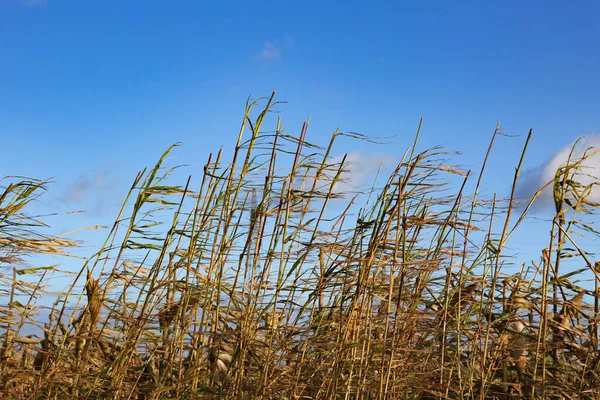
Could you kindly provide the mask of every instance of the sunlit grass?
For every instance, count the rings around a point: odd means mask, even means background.
[[[173,148],[168,149],[153,168],[139,172],[113,226],[101,247],[86,260],[70,286],[55,300],[48,321],[36,321],[35,313],[50,274],[63,274],[58,266],[27,267],[27,257],[39,254],[65,254],[78,242],[39,234],[45,224],[27,212],[27,205],[48,188],[46,182],[13,178],[0,181],[0,258],[3,302],[0,309],[1,355],[0,389],[2,398],[124,398],[133,399],[210,398],[343,399],[410,398],[597,398],[600,394],[600,353],[598,348],[599,264],[577,242],[582,234],[598,235],[584,217],[598,206],[587,200],[592,188],[577,183],[583,159],[572,159],[557,171],[553,187],[557,215],[548,227],[548,246],[540,251],[540,259],[523,264],[521,269],[507,268],[510,258],[505,248],[530,207],[517,214],[515,189],[531,133],[525,141],[520,162],[516,166],[510,199],[484,198],[478,193],[499,127],[494,132],[479,175],[469,174],[447,163],[447,155],[440,147],[417,152],[418,135],[393,172],[365,196],[346,196],[337,189],[348,176],[345,161],[331,157],[337,140],[344,135],[360,142],[368,137],[335,132],[325,148],[307,141],[308,123],[296,138],[281,131],[279,119],[271,133],[263,127],[275,103],[273,97],[248,103],[238,141],[228,161],[222,151],[208,157],[199,187],[172,184],[166,158]],[[581,269],[560,275],[564,258],[580,259]],[[38,324],[43,337],[21,333],[27,324]],[[577,277],[594,275],[593,289],[579,286]],[[473,193],[465,192],[470,180],[475,180]]]

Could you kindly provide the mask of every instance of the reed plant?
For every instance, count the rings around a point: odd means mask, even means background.
[[[586,160],[595,154],[593,149],[561,166],[551,183],[556,213],[549,225],[548,244],[537,259],[517,265],[507,246],[541,192],[519,208],[514,194],[531,134],[527,135],[508,199],[484,198],[480,190],[494,142],[503,133],[497,125],[478,175],[453,166],[442,147],[417,151],[419,134],[390,174],[363,194],[346,193],[349,163],[333,156],[338,140],[374,141],[362,134],[335,132],[325,147],[308,141],[308,121],[297,136],[286,133],[271,116],[276,103],[273,97],[247,102],[237,142],[229,159],[220,151],[209,156],[196,188],[189,177],[182,185],[173,185],[168,157],[177,145],[168,149],[153,167],[137,174],[110,231],[96,252],[82,262],[70,285],[49,305],[40,300],[52,276],[67,274],[59,266],[30,267],[27,260],[39,254],[67,254],[78,242],[44,234],[44,221],[28,212],[29,204],[47,189],[48,182],[18,178],[0,180],[0,257],[2,286],[0,310],[0,397],[9,399],[187,399],[238,398],[242,399],[553,398],[600,398],[600,354],[598,340],[600,263],[578,243],[598,234],[587,218],[598,205],[589,200],[595,182],[580,184]],[[38,311],[47,306],[49,317],[41,322]],[[564,273],[565,261],[580,266]],[[27,325],[36,327],[38,333],[27,334]],[[591,277],[589,285],[579,280]]]

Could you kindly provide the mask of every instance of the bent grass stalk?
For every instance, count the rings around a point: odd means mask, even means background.
[[[367,194],[339,192],[352,168],[344,158],[332,158],[339,139],[378,142],[361,134],[334,132],[325,148],[308,141],[308,120],[297,137],[282,131],[279,117],[272,133],[264,130],[276,103],[272,94],[268,99],[248,100],[231,161],[225,161],[222,152],[209,156],[196,193],[190,176],[183,187],[171,184],[174,167],[165,167],[176,144],[165,152],[154,167],[139,172],[103,244],[83,265],[51,308],[48,321],[36,321],[35,312],[44,308],[39,299],[49,286],[49,277],[67,274],[56,266],[31,267],[25,263],[32,255],[65,254],[80,243],[61,236],[44,235],[45,224],[27,211],[50,182],[8,177],[0,181],[0,262],[10,273],[2,276],[5,303],[0,309],[1,356],[0,389],[3,398],[116,398],[139,399],[196,398],[358,399],[363,398],[595,398],[600,395],[600,354],[598,348],[599,268],[581,235],[598,235],[588,218],[597,205],[589,198],[596,180],[583,166],[595,153],[591,150],[561,166],[553,183],[556,217],[551,221],[549,243],[540,258],[512,268],[507,245],[545,188],[541,188],[515,219],[515,189],[532,132],[527,136],[507,200],[481,195],[484,171],[501,131],[497,125],[475,183],[471,186],[471,175],[450,164],[443,149],[417,150],[422,120],[414,141],[381,188],[374,184]],[[563,272],[575,260],[581,260],[583,267]],[[579,281],[593,275],[593,289]],[[37,326],[38,333],[22,334]]]

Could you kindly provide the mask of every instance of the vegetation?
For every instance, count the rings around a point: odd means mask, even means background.
[[[0,184],[0,257],[3,301],[0,310],[1,398],[36,399],[171,399],[238,398],[242,399],[525,398],[598,398],[600,394],[600,354],[598,342],[600,264],[576,242],[583,234],[598,235],[585,216],[598,206],[587,199],[593,186],[578,184],[583,159],[573,158],[558,170],[552,183],[556,214],[549,227],[548,245],[539,258],[516,269],[505,247],[532,204],[517,209],[514,192],[531,131],[515,174],[510,199],[482,199],[479,190],[494,140],[502,133],[497,127],[478,177],[449,165],[441,148],[416,152],[418,136],[386,181],[363,195],[340,193],[348,166],[331,156],[335,141],[343,136],[358,140],[372,140],[357,134],[334,133],[325,149],[306,141],[308,123],[297,138],[281,131],[279,119],[274,133],[262,127],[274,104],[273,97],[248,103],[232,160],[226,163],[221,152],[208,158],[199,189],[171,185],[167,179],[174,169],[164,167],[170,148],[152,169],[140,171],[104,244],[82,266],[67,289],[50,306],[41,299],[52,277],[65,275],[56,266],[28,267],[27,258],[39,254],[65,254],[79,243],[43,234],[44,223],[28,212],[28,205],[46,190],[48,182],[6,177]],[[564,273],[565,258],[576,259],[580,268]],[[49,319],[40,322],[39,312],[48,307]],[[38,326],[40,334],[26,334],[28,326]],[[578,278],[593,276],[593,283],[581,284]]]

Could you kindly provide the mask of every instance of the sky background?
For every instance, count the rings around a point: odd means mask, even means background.
[[[579,136],[594,134],[600,128],[600,1],[515,1],[343,2],[232,2],[206,1],[149,2],[131,1],[0,0],[0,144],[4,147],[0,161],[0,174],[52,178],[54,182],[42,205],[54,210],[86,209],[87,215],[56,221],[58,229],[110,223],[137,171],[153,163],[170,144],[181,141],[184,146],[176,150],[177,163],[188,164],[186,171],[199,179],[208,154],[222,147],[228,155],[236,140],[246,99],[278,93],[276,99],[289,102],[278,107],[289,133],[298,134],[303,120],[310,114],[309,141],[326,144],[333,130],[354,131],[373,136],[393,136],[385,146],[360,146],[357,142],[343,141],[336,154],[353,152],[357,161],[370,162],[364,168],[374,168],[372,159],[398,160],[412,141],[421,116],[424,120],[420,149],[442,144],[464,154],[456,160],[468,169],[478,170],[497,122],[501,122],[505,133],[520,137],[499,139],[492,155],[483,189],[487,195],[507,196],[527,130],[535,130],[525,162],[527,187],[520,189],[524,195],[553,173],[544,169]],[[548,237],[526,237],[520,237],[528,246],[546,242]],[[592,135],[589,143],[600,143],[598,137]]]

